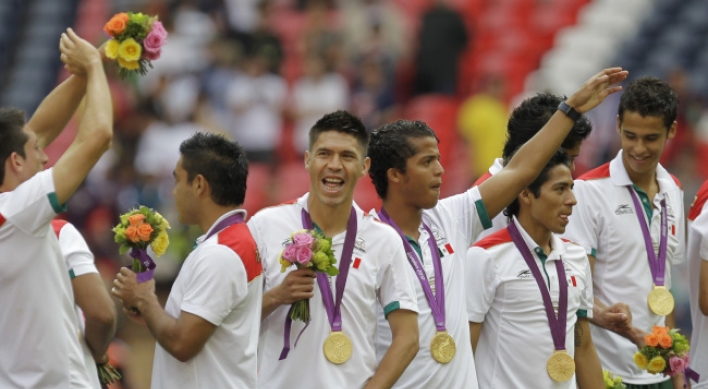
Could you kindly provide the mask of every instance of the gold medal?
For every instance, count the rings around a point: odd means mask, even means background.
[[[674,307],[674,299],[670,291],[668,291],[665,287],[661,286],[655,286],[649,294],[647,299],[650,310],[656,314],[661,316],[665,316],[669,314],[673,311]]]
[[[432,339],[430,344],[431,354],[434,359],[441,364],[445,364],[451,361],[455,355],[456,351],[456,346],[453,338],[445,331],[438,331]]]
[[[564,350],[556,350],[547,361],[547,370],[550,378],[557,382],[565,382],[572,378],[575,373],[575,364],[573,358]]]
[[[323,349],[326,359],[335,364],[341,364],[347,361],[351,357],[353,348],[350,339],[340,331],[336,332],[332,332],[323,344]]]

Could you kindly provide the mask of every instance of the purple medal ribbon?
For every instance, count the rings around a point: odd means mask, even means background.
[[[432,233],[429,227],[424,223],[422,223],[429,236],[428,241],[434,267],[435,287],[436,293],[434,294],[423,269],[423,265],[402,231],[382,207],[379,218],[393,227],[402,238],[407,256],[409,262],[415,271],[430,307],[438,331],[446,331],[445,323],[446,319],[445,312],[444,283],[440,256]]]
[[[327,275],[321,272],[316,272],[317,281],[318,285],[328,317],[332,332],[342,332],[341,304],[352,257],[356,235],[357,225],[356,210],[352,207],[346,230],[345,239],[340,260],[339,271],[336,282],[336,302],[333,298],[331,289]],[[284,345],[279,360],[286,359],[290,350],[290,336],[292,321],[290,316],[292,309],[292,305],[286,317],[284,332]],[[315,228],[308,212],[302,208],[302,223],[304,229],[311,230]],[[296,340],[295,345],[296,347],[298,340],[309,324],[309,320],[300,332]]]
[[[136,274],[137,283],[142,283],[153,279],[155,269],[156,265],[152,258],[148,255],[146,249],[133,248],[130,252],[130,256],[140,261],[146,270],[146,271]],[[234,214],[227,217],[214,226],[204,240],[206,240],[214,234],[233,224],[244,223],[244,216],[240,211]],[[131,268],[131,266],[126,266],[127,268]]]
[[[640,226],[641,226],[653,280],[655,286],[665,286],[665,272],[667,248],[668,232],[666,209],[666,199],[661,199],[661,228],[658,258],[654,251],[650,233],[646,222],[643,217],[644,213],[641,205],[634,190],[628,186],[627,188],[631,195]]]
[[[514,222],[513,220],[508,226],[508,230],[516,247],[517,247],[532,273],[536,281],[541,293],[553,340],[555,350],[560,351],[565,349],[566,328],[567,318],[568,290],[568,286],[562,259],[557,260],[555,264],[559,280],[559,291],[560,293],[559,300],[558,314],[556,318],[549,291],[544,282],[541,274],[529,249]]]

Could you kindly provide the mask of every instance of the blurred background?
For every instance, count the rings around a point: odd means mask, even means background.
[[[220,132],[244,145],[251,163],[245,207],[250,214],[265,206],[293,199],[306,192],[310,181],[302,163],[309,128],[321,115],[342,107],[361,117],[369,129],[399,118],[424,120],[438,133],[445,172],[444,196],[461,192],[483,174],[501,152],[509,110],[536,91],[570,95],[590,76],[610,64],[630,70],[630,78],[651,74],[669,81],[681,98],[678,135],[667,147],[662,163],[683,182],[688,208],[701,182],[708,177],[708,2],[699,0],[129,0],[1,0],[0,5],[0,105],[25,108],[29,117],[46,94],[67,75],[61,68],[57,43],[62,30],[71,26],[81,36],[98,45],[108,38],[101,28],[114,13],[127,11],[157,14],[170,33],[161,57],[146,76],[119,80],[115,63],[107,65],[115,113],[115,136],[112,149],[101,160],[78,193],[71,199],[66,217],[82,231],[107,282],[128,259],[120,257],[111,230],[119,214],[142,203],[158,210],[172,223],[170,251],[157,261],[158,290],[163,300],[199,232],[179,224],[171,201],[172,175],[181,141],[198,131]],[[154,340],[148,332],[120,316],[121,324],[110,354],[126,375],[123,383],[112,388],[149,388]],[[595,127],[576,164],[578,175],[613,158],[619,148],[615,124],[619,96],[614,95],[589,115]],[[679,302],[676,312],[680,327],[690,334],[686,271],[681,269],[673,275]],[[355,199],[365,210],[380,206],[369,177],[359,181]],[[74,137],[77,119],[47,151],[53,164]]]

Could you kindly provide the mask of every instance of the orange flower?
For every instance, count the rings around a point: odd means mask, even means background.
[[[653,347],[656,347],[659,343],[659,335],[658,335],[654,333],[649,334],[645,336],[645,341],[646,345]]]
[[[669,327],[661,326],[653,326],[652,331],[653,333],[658,334],[668,334],[669,329],[667,328]]]
[[[115,37],[120,34],[124,31],[129,21],[129,17],[127,13],[118,13],[111,18],[104,26],[104,31],[110,35],[111,37]]]
[[[133,226],[129,226],[125,231],[126,236],[130,242],[138,242],[139,240],[138,234],[138,230],[137,228]]]
[[[140,239],[141,240],[146,242],[150,240],[150,236],[153,231],[153,229],[151,225],[144,223],[146,224],[142,224],[137,227],[137,234]]]
[[[659,338],[659,345],[663,348],[667,348],[665,349],[671,348],[672,344],[673,344],[673,340],[671,336],[667,334],[661,334]]]
[[[135,214],[127,218],[129,219],[130,226],[137,227],[140,225],[145,218],[145,215],[141,214]]]

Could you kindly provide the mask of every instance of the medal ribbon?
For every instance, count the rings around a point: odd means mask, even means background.
[[[559,304],[557,318],[554,311],[549,291],[544,282],[541,274],[529,249],[514,222],[513,220],[508,226],[508,230],[516,247],[519,250],[532,273],[536,281],[541,293],[553,340],[555,350],[565,350],[566,326],[567,320],[568,286],[562,259],[555,261],[556,268],[559,281]]]
[[[137,283],[142,283],[150,280],[153,278],[156,265],[152,258],[148,255],[145,249],[132,248],[129,254],[132,258],[138,259],[142,264],[146,270],[143,272],[136,274]],[[244,223],[244,218],[243,213],[239,212],[231,215],[224,219],[212,228],[211,231],[204,240],[206,240],[214,234],[233,224]],[[126,267],[131,268],[131,265]]]
[[[349,218],[346,231],[342,254],[340,259],[339,272],[336,282],[336,303],[333,299],[332,293],[327,274],[320,272],[316,272],[318,285],[328,317],[331,329],[334,333],[342,331],[341,304],[352,257],[355,242],[357,226],[356,212],[353,206]],[[292,305],[287,315],[284,330],[284,345],[279,360],[286,359],[290,349],[290,335],[292,323],[291,315],[292,309]],[[309,230],[313,230],[314,226],[308,212],[304,208],[301,215],[303,228]],[[296,340],[295,347],[300,337],[309,324],[309,320],[300,332]]]
[[[428,241],[434,267],[435,287],[436,293],[434,295],[423,268],[423,266],[415,251],[410,244],[404,234],[383,208],[379,214],[380,219],[393,227],[398,233],[403,241],[408,260],[414,270],[423,290],[430,307],[438,331],[446,331],[445,322],[446,321],[444,291],[444,282],[443,278],[441,260],[435,240],[429,227],[424,222],[423,225],[429,236]]]
[[[629,185],[627,188],[631,195],[635,208],[635,212],[642,230],[652,277],[655,286],[665,286],[665,273],[667,249],[668,229],[666,199],[661,199],[661,217],[660,240],[658,258],[653,248],[651,237],[647,224],[644,218],[644,214],[643,209],[635,192]]]

